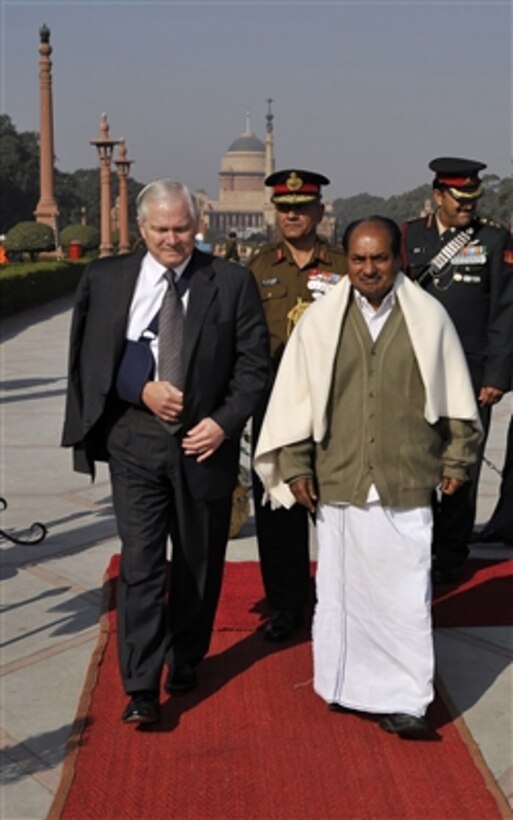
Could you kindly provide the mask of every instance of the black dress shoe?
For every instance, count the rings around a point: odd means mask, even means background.
[[[430,734],[428,725],[424,717],[417,717],[402,713],[394,713],[384,716],[379,722],[379,727],[386,732],[393,733],[404,739],[426,739]]]
[[[147,691],[134,693],[130,701],[122,714],[122,720],[126,723],[152,723],[158,720],[159,714],[159,706],[158,699],[155,693]]]
[[[502,536],[495,531],[485,528],[478,530],[474,530],[472,534],[471,541],[472,544],[493,544],[511,546],[511,539]]]
[[[264,628],[264,637],[267,641],[274,642],[283,642],[289,640],[297,629],[301,627],[303,623],[302,611],[298,608],[288,609],[278,611],[268,622]]]
[[[431,577],[433,585],[440,585],[455,584],[461,580],[463,573],[463,568],[459,567],[445,567],[437,565],[433,565],[431,572]]]
[[[344,713],[348,713],[351,711],[349,708],[342,705],[336,702],[332,702],[328,704],[328,710],[332,712]]]
[[[195,688],[197,684],[197,677],[196,668],[190,664],[186,663],[182,665],[173,667],[170,671],[165,686],[166,691],[171,694],[180,694],[188,692]]]

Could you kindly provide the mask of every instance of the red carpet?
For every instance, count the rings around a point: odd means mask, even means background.
[[[465,566],[463,578],[458,585],[437,587],[433,605],[433,619],[435,627],[478,626],[507,626],[513,624],[513,560],[495,561],[488,561],[481,559],[470,559]]]
[[[353,715],[331,713],[311,689],[311,658],[307,630],[292,646],[273,648],[256,632],[262,595],[257,564],[229,563],[210,655],[201,666],[198,690],[183,697],[162,696],[161,722],[140,731],[122,724],[119,717],[126,701],[119,678],[115,640],[115,615],[111,610],[90,668],[60,788],[48,817],[69,820],[200,820],[217,817],[226,820],[305,820],[407,818],[501,818],[507,812],[477,751],[466,745],[439,698],[428,715],[438,737],[435,741],[405,742],[381,732],[374,721]]]
[[[499,561],[489,561],[481,559],[470,559],[465,566],[463,579],[458,584],[436,587],[433,604],[433,619],[435,627],[513,625],[513,560]],[[228,562],[225,571],[225,585],[231,591],[222,597],[216,620],[216,629],[257,629],[263,618],[269,615],[266,605],[257,565],[252,562],[239,563]],[[316,567],[312,563],[312,576]]]

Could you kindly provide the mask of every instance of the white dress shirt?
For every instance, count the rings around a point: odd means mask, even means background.
[[[157,261],[148,251],[142,261],[140,270],[129,311],[126,338],[136,342],[146,330],[146,337],[151,339],[150,348],[154,356],[157,369],[158,361],[158,335],[147,330],[153,319],[160,309],[168,284],[164,274],[168,269]],[[183,262],[172,269],[176,272],[177,281],[181,277],[191,258],[190,256]],[[188,302],[189,290],[187,289],[181,298],[185,315]],[[157,370],[154,378],[158,378]]]

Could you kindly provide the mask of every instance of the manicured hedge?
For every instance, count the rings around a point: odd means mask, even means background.
[[[6,250],[10,252],[26,252],[34,254],[44,251],[52,251],[55,247],[54,231],[47,225],[39,223],[35,221],[22,221],[13,226],[7,233],[4,242]]]
[[[100,232],[96,227],[89,225],[74,224],[64,227],[60,233],[60,243],[66,251],[69,247],[71,241],[79,241],[84,251],[98,249],[100,241]]]
[[[90,260],[85,258],[78,260],[28,262],[12,263],[0,266],[0,316],[6,316],[22,310],[40,305],[74,291],[77,285],[84,268]]]

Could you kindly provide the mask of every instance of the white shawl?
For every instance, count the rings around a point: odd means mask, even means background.
[[[280,478],[278,467],[278,452],[282,447],[311,437],[317,444],[323,440],[327,427],[326,414],[340,329],[348,304],[352,284],[347,275],[327,294],[308,308],[292,333],[282,358],[255,452],[254,467],[274,505],[290,507],[295,500],[288,487]],[[442,305],[401,273],[395,279],[395,292],[404,317],[425,389],[426,399],[424,414],[428,423],[433,424],[441,417],[472,421],[477,429],[482,430],[478,410],[465,358],[455,328]]]

